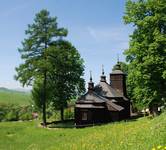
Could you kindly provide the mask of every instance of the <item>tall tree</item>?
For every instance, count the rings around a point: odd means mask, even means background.
[[[57,24],[57,20],[56,17],[50,17],[49,12],[46,10],[41,10],[36,16],[34,20],[34,24],[28,25],[28,29],[25,32],[27,36],[27,37],[22,43],[22,48],[18,49],[21,55],[21,57],[24,61],[24,63],[20,65],[16,68],[17,74],[15,77],[17,81],[18,79],[23,85],[33,85],[35,79],[39,79],[39,77],[42,81],[42,93],[41,97],[42,101],[43,124],[43,126],[46,126],[46,99],[47,95],[46,91],[47,83],[47,76],[49,68],[48,57],[46,53],[46,51],[48,48],[50,43],[54,40],[67,35],[67,30],[63,28],[58,28]]]
[[[35,109],[36,110],[40,112],[42,112],[42,105],[43,89],[43,79],[39,78],[36,78],[34,81],[32,90],[31,91],[32,104],[34,105]],[[46,86],[47,97],[46,97],[47,99],[46,106],[50,106],[49,105],[51,101],[50,101],[51,99],[52,89],[50,85],[48,79],[49,79],[47,76],[47,88]]]
[[[128,81],[132,87],[132,99],[140,106],[145,107],[149,107],[152,113],[156,114],[158,106],[163,104],[166,99],[166,65],[165,61],[166,55],[166,0],[142,0],[134,1],[128,0],[126,4],[126,10],[124,18],[125,24],[132,24],[134,27],[134,31],[131,36],[129,49],[125,51],[126,56],[127,60],[130,64],[129,63],[129,68]]]
[[[49,84],[52,88],[52,92],[51,97],[52,95],[51,101],[53,102],[53,106],[61,112],[61,119],[63,122],[64,118],[63,116],[64,108],[67,107],[67,102],[80,94],[85,91],[84,84],[83,73],[84,69],[83,60],[77,50],[70,42],[62,40],[58,40],[58,41],[53,42],[50,46],[48,50],[48,54],[50,62],[52,68],[50,73],[49,76],[50,83]]]

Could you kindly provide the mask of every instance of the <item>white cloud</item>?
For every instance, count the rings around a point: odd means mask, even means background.
[[[98,42],[109,41],[124,42],[122,43],[127,42],[128,42],[129,31],[130,30],[126,29],[126,27],[87,27],[87,30],[90,36]]]

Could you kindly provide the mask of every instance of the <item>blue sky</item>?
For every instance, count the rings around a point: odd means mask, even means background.
[[[89,79],[89,70],[92,70],[93,79],[96,84],[98,83],[100,78],[101,72],[101,67],[103,63],[105,69],[105,73],[107,76],[107,81],[109,78],[108,76],[111,71],[113,66],[117,61],[117,55],[118,53],[121,61],[125,61],[125,56],[123,55],[123,51],[128,48],[129,36],[132,33],[133,29],[130,25],[124,25],[122,17],[123,17],[125,9],[125,0],[34,0],[27,0],[29,1],[21,0],[5,0],[0,3],[0,61],[0,87],[5,87],[14,89],[22,87],[17,80],[16,82],[13,77],[16,73],[14,68],[21,63],[21,59],[17,49],[21,46],[21,42],[25,37],[25,31],[27,28],[27,24],[32,24],[35,14],[42,9],[46,9],[50,12],[51,16],[57,16],[58,20],[58,26],[67,28],[69,32],[67,39],[77,48],[85,62],[85,75],[84,77],[87,82]]]

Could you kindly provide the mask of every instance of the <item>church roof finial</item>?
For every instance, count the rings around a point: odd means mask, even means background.
[[[88,91],[91,92],[92,92],[94,88],[94,84],[92,80],[92,71],[90,71],[90,82],[88,84]]]
[[[104,71],[104,65],[102,65],[102,74],[103,76],[105,72]]]
[[[119,54],[117,54],[117,64],[119,64]]]
[[[92,82],[92,71],[90,71],[90,82]]]
[[[103,74],[105,74],[104,69],[104,65],[102,65],[102,73],[100,81],[102,82],[106,82],[106,76]]]

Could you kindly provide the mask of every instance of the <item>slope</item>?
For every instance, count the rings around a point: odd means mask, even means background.
[[[38,121],[26,122],[4,122],[0,123],[0,134],[1,132],[0,140],[0,149],[6,150],[15,149],[20,150],[24,149],[31,150],[29,149],[42,150],[151,150],[157,147],[161,150],[166,149],[166,113],[164,113],[159,116],[153,119],[149,119],[148,117],[141,118],[137,120],[134,120],[126,122],[111,123],[106,125],[79,129],[44,129],[38,127]]]

